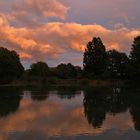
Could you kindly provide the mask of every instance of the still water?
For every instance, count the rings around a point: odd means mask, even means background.
[[[81,90],[73,89],[45,90],[9,89],[4,89],[0,90],[0,140],[92,140],[90,139],[99,140],[140,140],[140,89],[134,89],[130,88],[126,89],[120,88],[90,88],[92,89]]]

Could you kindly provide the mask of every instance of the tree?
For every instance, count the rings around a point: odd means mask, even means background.
[[[131,50],[130,55],[131,60],[133,63],[137,63],[140,64],[140,36],[139,36],[135,38],[134,39]]]
[[[0,48],[0,83],[6,83],[10,82],[15,79],[20,77],[23,74],[24,70],[24,69],[20,61],[19,55],[14,51],[11,51],[5,48],[1,47]]]
[[[84,53],[84,57],[83,62],[84,71],[86,74],[90,74],[92,73],[96,75],[100,75],[100,74],[104,73],[104,72],[106,68],[106,49],[104,45],[99,37],[98,38],[94,37],[96,38],[92,38],[94,39],[88,43]]]
[[[70,63],[67,64],[67,69],[68,77],[71,78],[76,78],[77,76],[77,71],[75,67],[76,66],[74,66]]]
[[[77,78],[82,78],[83,72],[81,67],[79,66],[75,66],[75,68],[77,72],[76,72],[77,74]]]
[[[129,59],[125,53],[118,52],[117,50],[111,50],[107,52],[108,59],[107,63],[108,62],[107,70],[109,74],[110,78],[126,78],[127,76],[127,68],[129,60]]]
[[[129,75],[131,79],[139,80],[140,78],[140,36],[138,36],[135,38],[134,39],[131,50],[130,55],[130,60],[129,71]]]
[[[57,66],[56,71],[56,75],[60,78],[66,78],[67,76],[67,65],[65,64],[61,64]]]
[[[33,63],[30,67],[30,73],[32,76],[45,77],[47,76],[49,72],[49,68],[47,64],[44,62],[36,62],[38,63]]]
[[[77,70],[75,66],[74,66],[70,63],[66,64],[62,64],[58,65],[56,69],[58,70],[56,70],[57,72],[57,76],[60,78],[76,78],[77,76]]]

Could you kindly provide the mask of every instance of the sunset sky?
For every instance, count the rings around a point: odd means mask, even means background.
[[[100,36],[104,43],[107,49],[115,49],[129,53],[134,36],[140,35],[140,9],[139,11],[140,0],[0,0],[0,45],[7,48],[11,50],[16,50],[20,55],[23,65],[27,68],[32,63],[38,61],[43,61],[47,62],[51,66],[56,66],[57,64],[70,62],[75,65],[82,65],[83,52],[86,45],[93,37]]]

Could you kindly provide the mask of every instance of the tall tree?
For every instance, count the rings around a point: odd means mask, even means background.
[[[86,49],[85,49],[83,62],[84,72],[88,74],[92,73],[96,75],[100,75],[101,74],[105,71],[106,67],[106,49],[102,41],[98,36],[98,38],[94,37],[92,41],[88,42]]]
[[[131,50],[130,55],[131,61],[134,63],[139,63],[140,65],[140,36],[138,36],[135,38],[134,39]]]
[[[131,50],[130,55],[130,66],[129,69],[130,67],[129,72],[130,78],[135,79],[140,79],[140,36],[138,36],[135,38],[134,39]]]
[[[24,69],[20,61],[19,55],[14,51],[11,51],[5,48],[1,47],[0,48],[0,83],[6,83],[10,82],[15,79],[20,77],[24,71]]]

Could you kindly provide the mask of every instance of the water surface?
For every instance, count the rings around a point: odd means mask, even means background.
[[[4,89],[0,90],[0,140],[62,140],[88,140],[92,139],[99,140],[140,140],[140,90],[130,88],[126,89],[120,88],[90,88],[92,89],[82,90],[63,89],[59,90],[30,90],[24,89],[20,90],[10,89]]]

